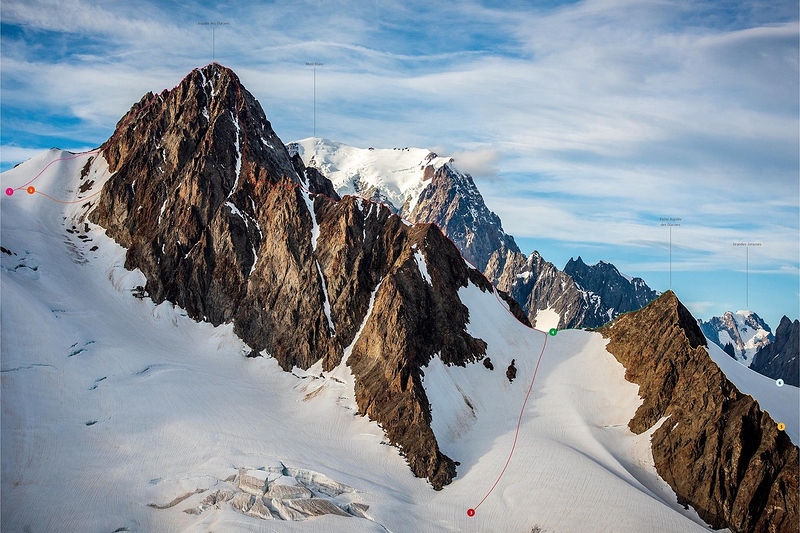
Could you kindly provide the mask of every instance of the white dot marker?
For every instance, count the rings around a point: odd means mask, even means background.
[[[776,384],[778,387],[782,387],[784,384],[785,383],[784,380],[779,378],[779,379],[776,380]]]

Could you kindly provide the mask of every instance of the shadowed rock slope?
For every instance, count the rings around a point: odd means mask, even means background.
[[[753,370],[774,379],[782,378],[788,384],[796,387],[800,385],[800,321],[796,320],[792,321],[787,317],[783,316],[774,336],[774,342],[760,348],[754,357],[751,366]]]
[[[729,528],[734,532],[785,532],[798,530],[798,449],[753,398],[740,392],[712,360],[705,347],[705,340],[695,320],[672,292],[669,291],[640,311],[625,315],[599,331],[610,340],[607,349],[626,367],[626,379],[640,385],[639,394],[644,400],[628,427],[639,435],[667,417],[652,436],[652,451],[657,472],[676,492],[680,504],[692,506],[703,520],[717,528]]]
[[[352,369],[359,412],[379,422],[390,440],[401,449],[415,475],[427,478],[437,490],[456,477],[456,463],[440,452],[431,427],[430,407],[421,383],[422,369],[436,353],[445,363],[461,365],[484,357],[486,343],[467,334],[468,310],[458,299],[458,289],[471,281],[486,291],[493,288],[479,272],[468,267],[453,244],[432,224],[407,225],[385,207],[349,196],[339,201],[329,180],[312,169],[306,169],[298,158],[293,161],[267,121],[260,106],[229,69],[215,63],[191,73],[173,90],[144,97],[119,123],[116,133],[102,148],[113,175],[105,184],[89,218],[107,229],[108,235],[127,248],[126,268],[139,268],[147,278],[146,291],[156,303],[168,300],[184,307],[192,318],[218,324],[232,321],[236,332],[252,349],[252,355],[269,354],[285,369],[306,368],[321,360],[325,371],[345,363]],[[352,346],[348,360],[343,362],[345,348]]]

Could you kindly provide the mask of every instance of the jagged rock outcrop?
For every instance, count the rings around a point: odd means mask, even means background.
[[[703,335],[695,320],[672,292],[668,291],[639,312],[626,314],[599,331],[611,340],[606,348],[626,367],[626,379],[639,385],[639,395],[644,399],[628,427],[639,435],[665,419],[652,436],[652,452],[657,472],[676,492],[680,504],[692,506],[702,519],[716,528],[729,528],[734,532],[775,532],[794,531],[798,523],[798,448],[751,396],[740,393],[708,355]]]
[[[746,366],[751,366],[757,351],[770,344],[774,338],[770,327],[755,313],[751,311],[737,311],[736,313],[728,312],[719,317],[713,317],[707,321],[699,320],[698,323],[706,338],[725,350],[726,344],[731,344],[734,352],[733,357]]]
[[[355,376],[355,391],[359,412],[379,422],[390,440],[402,450],[413,472],[439,489],[456,476],[455,463],[440,451],[430,425],[430,409],[421,381],[421,369],[437,352],[446,364],[464,364],[484,357],[486,344],[467,333],[468,311],[458,298],[458,289],[470,282],[488,291],[493,287],[479,272],[467,266],[456,248],[435,225],[409,226],[386,207],[350,196],[339,200],[328,179],[312,169],[306,169],[296,156],[293,161],[257,103],[230,69],[214,64],[192,72],[173,90],[146,96],[121,120],[113,137],[101,148],[113,174],[105,184],[89,217],[127,249],[126,268],[139,268],[147,278],[146,290],[155,302],[169,300],[185,308],[191,317],[216,323],[233,322],[235,331],[252,349],[252,355],[268,353],[285,369],[307,368],[320,360],[326,372],[343,363],[344,348],[353,345],[347,363]]]
[[[800,320],[791,321],[788,317],[783,316],[774,336],[774,341],[758,350],[754,357],[750,368],[757,372],[774,379],[783,379],[785,383],[796,387],[800,386]]]
[[[521,305],[532,325],[536,326],[536,318],[539,311],[549,309],[555,311],[560,317],[558,329],[577,327],[583,324],[588,311],[600,305],[596,300],[584,300],[590,297],[579,288],[571,277],[560,271],[551,263],[546,261],[535,251],[528,257],[521,253],[512,251],[494,253],[486,267],[486,275],[499,289],[507,293]]]
[[[414,222],[430,222],[439,226],[461,251],[465,258],[475,265],[479,270],[484,271],[492,255],[497,251],[519,253],[520,251],[512,237],[504,232],[500,218],[487,207],[471,176],[457,171],[449,163],[435,170],[431,167],[427,167],[425,177],[431,181],[422,191],[418,200],[408,218]]]
[[[519,252],[494,252],[487,265],[485,272],[488,278],[500,289],[510,294],[522,307],[531,322],[535,325],[538,312],[549,309],[559,315],[558,328],[599,327],[623,313],[640,309],[659,294],[649,288],[641,278],[626,279],[611,263],[600,262],[596,265],[586,265],[579,256],[577,260],[570,260],[563,271],[546,261],[535,251],[527,257]]]
[[[587,265],[580,256],[576,259],[570,259],[564,268],[564,273],[572,277],[581,289],[600,298],[601,306],[599,319],[605,322],[621,314],[640,309],[656,298],[659,293],[649,288],[642,278],[627,278],[612,264],[602,261],[594,265]],[[602,323],[594,325],[586,323],[585,327],[593,327],[602,325]]]

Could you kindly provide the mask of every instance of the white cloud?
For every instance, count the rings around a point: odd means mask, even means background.
[[[41,153],[43,150],[39,148],[28,148],[10,145],[0,145],[0,163],[3,167],[23,162]]]
[[[709,3],[626,0],[586,0],[550,8],[487,8],[476,2],[303,2],[265,5],[246,2],[222,8],[171,4],[107,2],[98,7],[83,0],[12,0],[3,4],[4,23],[23,26],[23,37],[2,37],[3,105],[30,111],[30,120],[3,115],[4,144],[32,145],[23,137],[47,128],[41,110],[77,119],[62,132],[86,143],[103,142],[121,116],[146,92],[174,86],[190,69],[211,61],[210,29],[196,25],[200,21],[230,21],[216,31],[216,58],[234,69],[263,106],[278,134],[286,141],[311,135],[312,79],[306,60],[326,63],[317,70],[317,128],[320,135],[358,146],[422,146],[455,158],[457,166],[477,178],[492,178],[480,186],[508,232],[523,237],[555,239],[581,246],[615,246],[622,250],[645,250],[663,245],[663,234],[653,221],[663,214],[685,218],[675,245],[685,252],[675,268],[727,268],[739,259],[730,243],[746,235],[764,242],[753,267],[765,272],[798,267],[798,30],[796,5],[744,2],[736,14]],[[645,257],[637,265],[647,268],[664,268]]]

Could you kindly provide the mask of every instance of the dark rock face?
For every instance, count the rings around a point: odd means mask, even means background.
[[[598,296],[602,302],[601,319],[609,320],[621,314],[640,309],[658,296],[657,292],[649,288],[642,278],[635,278],[629,279],[622,275],[614,265],[601,261],[595,265],[586,265],[580,256],[576,260],[570,259],[564,269],[564,273],[570,276],[582,289]],[[591,325],[587,323],[586,327],[595,327],[603,324]]]
[[[800,368],[799,364],[800,356],[800,321],[796,320],[792,321],[787,317],[783,316],[774,336],[774,342],[763,347],[756,353],[750,368],[764,375],[774,379],[782,378],[788,384],[796,387],[800,386]]]
[[[504,232],[500,218],[493,212],[488,209],[471,176],[457,171],[448,163],[435,170],[432,166],[427,167],[425,177],[431,181],[422,192],[412,212],[407,215],[412,222],[427,222],[437,224],[450,239],[454,242],[465,258],[483,272],[492,254],[499,250],[519,253],[519,249],[512,237]]]
[[[601,262],[596,265],[587,265],[580,259],[569,261],[563,272],[545,260],[535,250],[529,257],[517,252],[504,252],[498,251],[491,258],[485,270],[487,277],[501,290],[507,292],[520,304],[534,326],[538,311],[548,309],[555,311],[560,317],[558,328],[599,327],[623,313],[639,309],[659,294],[650,289],[641,278],[626,279],[612,264]]]
[[[723,351],[728,354],[731,358],[736,359],[735,350],[732,343],[728,342],[723,348]]]
[[[468,311],[458,298],[458,289],[470,282],[488,291],[492,285],[477,271],[467,267],[454,245],[434,225],[409,226],[385,207],[348,196],[340,201],[328,179],[290,156],[267,122],[261,107],[228,68],[213,64],[193,72],[173,90],[144,97],[119,123],[117,133],[102,147],[113,175],[105,184],[90,217],[127,249],[126,268],[140,268],[147,278],[146,291],[156,303],[168,300],[185,308],[191,317],[216,323],[233,322],[235,332],[252,348],[253,354],[268,353],[287,371],[296,366],[306,369],[321,359],[326,372],[342,363],[344,348],[353,345],[347,362],[355,377],[355,391],[359,412],[377,421],[406,457],[413,472],[439,489],[456,476],[456,463],[440,452],[432,430],[429,405],[422,384],[422,369],[437,352],[446,364],[464,364],[484,357],[486,344],[467,333]],[[427,265],[416,263],[421,255]]]
[[[798,523],[798,449],[784,432],[778,430],[776,422],[748,395],[742,394],[726,377],[708,355],[703,335],[695,319],[669,290],[642,310],[622,316],[616,322],[601,329],[601,333],[610,340],[607,349],[626,367],[626,379],[640,385],[639,395],[645,400],[628,425],[633,432],[639,434],[654,426],[663,417],[668,417],[652,435],[652,451],[658,473],[676,492],[679,503],[694,507],[702,519],[716,528],[729,528],[734,532],[773,532],[794,531]]]
[[[507,378],[511,384],[516,377],[517,371],[515,364],[515,359],[512,359],[512,361],[508,367],[506,373]]]

